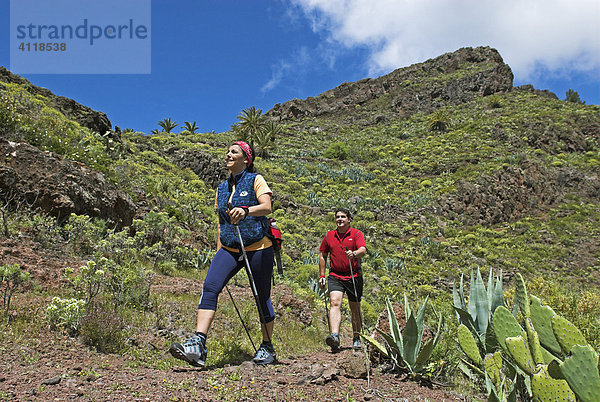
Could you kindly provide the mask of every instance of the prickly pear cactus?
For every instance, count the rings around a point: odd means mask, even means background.
[[[534,295],[530,295],[531,320],[538,334],[541,345],[550,352],[557,356],[561,355],[561,348],[555,336],[552,326],[552,319],[555,313],[549,306],[543,306],[540,299]]]
[[[458,328],[458,342],[460,347],[467,357],[478,366],[481,366],[482,360],[477,343],[471,332],[465,325],[461,324]]]
[[[536,371],[536,366],[531,354],[531,352],[527,340],[522,336],[515,337],[509,337],[505,339],[506,344],[509,354],[521,369],[527,374],[531,375]]]
[[[509,310],[503,306],[499,306],[496,310],[493,316],[493,326],[497,341],[505,351],[507,351],[505,342],[506,338],[520,336],[526,337],[525,333],[515,318]]]
[[[492,381],[496,387],[499,387],[501,384],[502,355],[500,351],[498,351],[493,354],[489,353],[485,356],[483,364],[485,372]]]
[[[528,341],[531,352],[531,354],[535,364],[543,364],[544,360],[542,356],[542,349],[540,343],[538,334],[533,325],[530,318],[526,318],[525,323],[528,336]]]
[[[531,384],[534,401],[546,402],[555,401],[576,401],[575,395],[565,380],[552,378],[548,373],[548,365],[540,365],[535,373],[532,375]]]
[[[530,317],[531,315],[530,306],[530,302],[524,280],[521,274],[517,272],[516,279],[515,300],[519,306],[520,310],[525,317]]]
[[[598,355],[590,345],[574,345],[571,350],[571,354],[560,366],[560,370],[570,387],[582,402],[595,402],[600,401],[600,376],[598,366]]]
[[[578,328],[566,319],[556,314],[552,319],[552,328],[564,354],[568,354],[574,345],[586,345],[588,344],[585,338],[581,333]]]

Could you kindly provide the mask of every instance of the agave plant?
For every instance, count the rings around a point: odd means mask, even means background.
[[[439,341],[443,322],[442,316],[439,317],[437,329],[433,337],[422,344],[422,340],[425,327],[424,320],[425,310],[428,299],[428,296],[422,304],[415,315],[411,310],[405,293],[404,298],[405,315],[408,317],[404,328],[400,328],[391,303],[387,298],[387,308],[390,330],[389,334],[384,332],[377,328],[377,331],[381,334],[385,341],[385,346],[380,343],[371,336],[360,334],[364,339],[383,355],[391,359],[395,367],[400,367],[405,366],[409,371],[413,377],[422,373],[428,362],[435,347]]]
[[[453,287],[453,306],[458,315],[459,323],[465,325],[481,342],[485,351],[485,337],[494,312],[496,308],[504,304],[502,281],[502,269],[494,281],[493,273],[490,269],[487,290],[484,284],[479,268],[475,274],[472,270],[471,274],[469,298],[468,301],[465,300],[463,288],[463,277],[461,274],[460,285],[458,291]]]
[[[475,272],[471,271],[470,289],[468,301],[465,300],[463,289],[463,276],[461,275],[459,290],[453,287],[453,306],[458,315],[459,324],[457,337],[460,348],[467,358],[461,360],[458,365],[462,372],[473,381],[485,380],[489,400],[507,401],[516,399],[516,373],[514,367],[503,363],[503,357],[496,340],[491,323],[493,315],[497,308],[504,305],[502,282],[502,270],[494,280],[492,269],[490,271],[486,288],[479,269]]]

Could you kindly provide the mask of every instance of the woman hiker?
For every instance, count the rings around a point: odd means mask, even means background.
[[[266,236],[268,226],[266,217],[271,211],[271,198],[272,192],[263,177],[256,173],[253,163],[255,153],[250,145],[242,141],[237,141],[229,147],[226,157],[226,164],[231,174],[228,179],[218,186],[215,205],[217,209],[219,220],[217,240],[217,251],[208,270],[198,308],[196,334],[182,343],[173,343],[170,348],[171,355],[194,366],[204,367],[207,354],[206,340],[208,331],[215,316],[218,296],[228,282],[245,264],[238,237],[237,225],[239,229],[254,279],[260,305],[260,311],[265,315],[260,317],[263,341],[256,353],[253,362],[265,365],[276,361],[276,353],[271,342],[275,315],[270,296],[274,254],[271,240]]]
[[[323,239],[320,248],[319,268],[320,274],[319,284],[321,288],[328,287],[331,307],[329,313],[330,329],[331,333],[326,337],[326,342],[331,348],[332,352],[338,351],[340,346],[339,330],[341,322],[341,306],[344,293],[347,295],[351,312],[351,320],[353,331],[353,349],[360,349],[361,345],[360,338],[362,323],[360,308],[360,303],[363,291],[363,280],[360,261],[366,254],[366,245],[363,233],[359,230],[349,227],[352,220],[351,212],[344,208],[337,208],[335,212],[336,229],[329,231]],[[330,256],[330,266],[328,278],[325,274],[328,256]]]

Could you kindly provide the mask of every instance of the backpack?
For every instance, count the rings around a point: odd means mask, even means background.
[[[283,269],[281,259],[280,251],[282,247],[282,242],[283,242],[281,230],[277,226],[275,218],[270,217],[268,220],[268,225],[267,232],[266,236],[272,241],[275,258],[279,275],[283,276]]]

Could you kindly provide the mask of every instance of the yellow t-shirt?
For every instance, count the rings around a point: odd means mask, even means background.
[[[272,192],[263,176],[258,173],[255,178],[254,187],[255,192],[257,199],[262,195],[267,194],[272,195]],[[269,238],[265,236],[259,241],[245,247],[246,251],[254,251],[264,249],[272,246],[272,242]],[[234,252],[239,252],[239,250],[234,248],[227,247],[222,245],[224,249]],[[218,207],[218,189],[217,191],[215,201],[215,209],[219,208]]]

